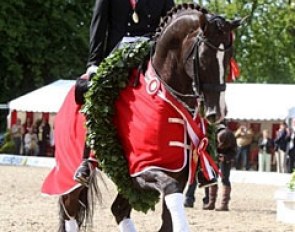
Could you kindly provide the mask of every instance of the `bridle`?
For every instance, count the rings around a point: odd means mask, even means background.
[[[193,84],[193,88],[195,89],[195,93],[199,95],[205,90],[208,91],[220,92],[225,91],[226,87],[226,86],[225,82],[224,84],[200,83],[199,68],[199,48],[201,44],[201,43],[205,43],[208,47],[214,50],[222,52],[226,52],[232,48],[232,43],[226,47],[225,48],[221,48],[216,46],[207,38],[202,34],[204,33],[199,33],[196,37],[196,42],[195,42],[192,50],[193,56],[193,65],[194,69]],[[190,55],[189,55],[187,59],[189,59]]]
[[[226,86],[225,82],[224,84],[200,83],[199,66],[199,48],[203,42],[205,44],[211,49],[222,52],[226,52],[231,49],[233,45],[232,40],[230,44],[224,48],[216,47],[208,38],[207,39],[201,31],[199,34],[197,34],[195,43],[194,43],[190,53],[186,59],[186,63],[192,56],[193,62],[193,71],[194,69],[193,75],[192,90],[193,94],[187,93],[182,93],[176,90],[170,86],[162,79],[160,77],[152,62],[151,63],[156,75],[159,80],[172,95],[186,107],[192,114],[195,110],[188,105],[179,98],[192,98],[197,101],[198,97],[203,99],[203,91],[221,92],[226,90]],[[219,16],[214,16],[208,21],[211,22],[219,18]],[[155,42],[151,50],[151,59],[156,44]]]

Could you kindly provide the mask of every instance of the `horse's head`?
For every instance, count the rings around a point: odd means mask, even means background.
[[[184,4],[172,10],[162,24],[161,28],[157,34],[155,53],[153,57],[153,64],[161,79],[167,83],[172,90],[172,94],[176,95],[180,100],[190,108],[195,108],[196,98],[204,100],[205,110],[205,116],[212,122],[221,120],[226,115],[226,109],[224,97],[225,85],[225,77],[226,71],[233,53],[232,31],[240,25],[241,20],[229,21],[220,16],[209,14],[206,10],[195,5],[190,5]]]

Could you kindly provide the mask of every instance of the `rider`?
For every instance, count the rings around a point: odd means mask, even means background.
[[[131,0],[127,1],[105,0],[96,0],[90,28],[90,47],[86,74],[82,75],[80,79],[77,80],[76,87],[76,101],[79,105],[84,103],[83,95],[87,90],[88,82],[96,72],[100,63],[105,58],[117,47],[122,43],[134,42],[140,39],[149,39],[154,34],[162,16],[165,16],[168,11],[174,6],[174,0],[164,0],[160,1],[156,0]],[[89,157],[90,150],[85,144],[84,159],[77,170],[74,177],[77,182],[86,183],[93,167],[96,165],[93,160],[88,159]]]

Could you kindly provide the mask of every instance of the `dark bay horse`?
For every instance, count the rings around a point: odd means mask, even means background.
[[[175,156],[181,156],[180,164],[167,167],[152,163],[150,166],[142,165],[141,159],[134,164],[130,164],[131,160],[139,157],[144,157],[144,153],[137,156],[131,153],[125,157],[129,164],[130,175],[135,188],[146,190],[153,190],[159,192],[163,198],[162,224],[159,230],[161,232],[184,232],[189,231],[189,227],[184,210],[182,193],[188,181],[193,161],[192,143],[199,153],[203,152],[200,148],[202,139],[189,135],[196,125],[189,119],[198,114],[200,99],[204,104],[204,114],[210,123],[219,123],[226,114],[226,108],[224,98],[226,70],[229,64],[233,50],[232,31],[241,25],[241,20],[229,21],[220,16],[211,14],[199,6],[190,4],[185,4],[173,8],[163,20],[155,36],[155,44],[145,76],[140,76],[139,89],[145,82],[156,83],[156,87],[149,85],[152,98],[160,101],[157,97],[165,100],[165,104],[172,102],[169,106],[173,116],[178,115],[178,118],[166,118],[169,122],[177,124],[185,132],[181,136],[182,142],[168,141],[171,146],[182,147]],[[89,189],[83,186],[61,197],[61,231],[74,232],[78,231],[84,219],[83,213],[89,211],[87,199]],[[112,206],[112,211],[121,232],[136,232],[135,228],[130,217],[132,206],[127,198],[119,192]],[[131,123],[135,114],[131,117],[120,113],[120,104],[117,108],[118,114],[115,120],[123,146],[130,147],[134,142],[130,136],[125,136],[126,128],[120,127],[120,120],[127,120],[129,124],[128,132],[137,126]],[[160,130],[154,135],[160,140],[169,136],[166,131]],[[150,132],[142,131],[136,135],[138,140]],[[156,124],[162,129],[161,121],[153,121],[152,125]],[[131,111],[125,104],[122,112]],[[64,220],[71,220],[72,224],[64,225]],[[170,97],[164,96],[163,92],[167,92]],[[199,122],[198,127],[204,125]]]

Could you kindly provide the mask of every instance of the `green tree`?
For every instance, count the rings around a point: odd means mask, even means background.
[[[88,33],[94,1],[76,0],[52,0],[48,1],[38,0],[11,0],[0,2],[0,77],[1,81],[0,94],[0,103],[4,103],[22,94],[60,78],[73,79],[85,71],[85,67],[88,50]],[[224,15],[228,18],[234,18],[249,15],[248,24],[236,31],[236,37],[235,46],[236,52],[235,56],[240,65],[242,75],[239,81],[246,82],[290,83],[295,81],[295,50],[294,46],[295,28],[295,7],[291,0],[255,0],[251,1],[241,0],[197,0],[199,4],[204,6],[212,12]],[[176,0],[176,3],[189,3],[193,0]]]
[[[235,56],[240,65],[241,75],[240,82],[254,82],[277,83],[294,83],[295,79],[295,48],[294,44],[295,28],[295,9],[290,0],[256,0],[252,1],[238,0],[229,0],[227,1],[215,0],[213,1],[203,1],[208,9],[212,12],[225,15],[229,18],[242,17],[248,15],[249,17],[247,25],[244,26],[236,31],[236,37],[235,46],[236,54]]]
[[[75,0],[52,0],[48,1],[38,0],[10,0],[1,2],[0,7],[0,75],[1,81],[0,102],[6,102],[17,96],[60,78],[71,79],[75,78],[85,70],[86,61],[88,49],[88,33],[92,10],[93,2],[89,1]]]

